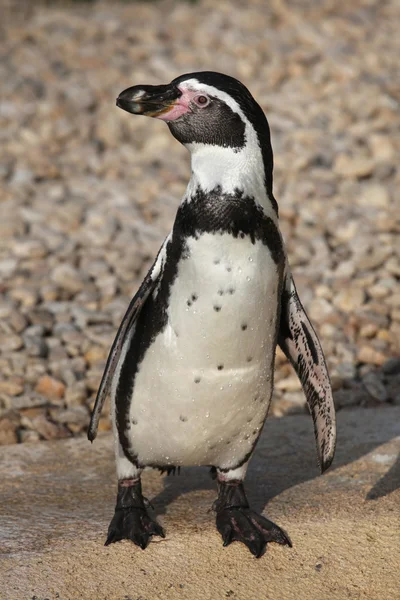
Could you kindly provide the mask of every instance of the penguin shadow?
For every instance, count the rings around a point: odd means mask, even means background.
[[[245,487],[250,505],[253,509],[262,512],[270,500],[290,488],[320,476],[316,455],[312,421],[309,415],[307,421],[304,415],[300,415],[304,426],[299,435],[298,414],[280,418],[271,418],[267,419],[264,429],[251,460],[245,481]],[[357,460],[395,438],[394,427],[384,429],[376,415],[386,410],[386,405],[378,407],[375,403],[374,407],[351,410],[344,408],[338,410],[338,436],[335,457],[328,473]],[[180,497],[197,491],[214,490],[217,498],[217,487],[210,474],[210,470],[204,467],[186,467],[181,469],[181,474],[164,476],[164,489],[152,499],[156,514],[166,514],[169,505]],[[391,493],[400,487],[400,455],[397,460],[367,493],[365,500],[372,501]],[[345,421],[347,430],[354,427],[355,437],[354,445],[347,432],[347,439],[341,444],[341,421]],[[368,420],[368,433],[363,440],[358,415],[363,412]],[[262,439],[269,438],[268,450]],[[386,460],[383,454],[382,462]]]
[[[386,496],[400,487],[400,454],[396,461],[383,477],[370,489],[366,496],[366,500],[377,500],[378,498]]]

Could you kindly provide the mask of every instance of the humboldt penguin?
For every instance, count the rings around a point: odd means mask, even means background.
[[[132,114],[150,116],[166,122],[173,136],[189,150],[191,157],[191,176],[173,225],[145,279],[127,309],[111,349],[93,411],[88,437],[93,442],[104,400],[110,392],[118,481],[117,502],[105,545],[127,538],[144,549],[152,536],[165,536],[162,528],[151,515],[141,487],[141,472],[148,467],[170,472],[183,466],[209,466],[217,481],[218,497],[213,506],[216,513],[216,525],[225,545],[241,540],[257,558],[263,554],[269,541],[292,546],[287,532],[250,508],[244,489],[245,474],[267,417],[273,388],[275,354],[277,343],[289,359],[300,379],[313,420],[320,468],[323,472],[332,463],[335,447],[335,414],[329,377],[321,345],[297,294],[279,226],[278,206],[273,194],[273,159],[268,122],[260,106],[242,83],[232,77],[214,72],[202,72],[183,75],[166,85],[135,85],[118,95],[117,106]]]

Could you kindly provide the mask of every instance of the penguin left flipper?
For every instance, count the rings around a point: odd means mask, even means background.
[[[291,273],[288,270],[281,298],[281,313],[278,343],[294,368],[301,382],[314,423],[314,429],[317,446],[317,451],[321,472],[325,471],[331,464],[335,453],[336,435],[336,428],[335,411],[331,385],[324,355],[317,335],[300,301]]]
[[[124,344],[134,325],[146,301],[155,288],[158,281],[161,275],[165,257],[167,244],[169,240],[169,235],[164,242],[158,254],[154,263],[142,283],[139,289],[131,301],[121,323],[111,348],[102,378],[92,413],[87,435],[89,440],[92,441],[96,438],[101,411],[110,388]]]

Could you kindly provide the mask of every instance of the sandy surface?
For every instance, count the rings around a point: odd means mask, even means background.
[[[22,446],[13,445],[3,448],[3,475],[0,487],[2,502],[1,538],[2,542],[0,598],[6,600],[84,599],[109,600],[151,600],[158,598],[264,600],[348,600],[395,600],[399,599],[399,462],[395,460],[399,449],[399,408],[342,411],[339,415],[337,456],[333,466],[322,478],[317,473],[311,419],[303,415],[270,420],[265,429],[247,478],[247,488],[251,504],[287,530],[293,542],[293,549],[270,544],[265,556],[257,561],[243,545],[236,543],[224,549],[214,526],[214,514],[208,511],[216,495],[215,486],[205,469],[185,469],[179,477],[163,477],[151,472],[144,475],[144,490],[154,504],[158,518],[166,530],[166,539],[153,542],[145,552],[126,541],[104,548],[105,533],[113,511],[115,488],[111,437],[105,433],[92,445],[82,440],[69,440]]]

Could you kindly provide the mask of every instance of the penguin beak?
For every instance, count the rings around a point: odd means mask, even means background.
[[[156,86],[146,85],[133,86],[121,92],[116,101],[116,105],[129,113],[159,118],[164,120],[168,120],[167,113],[173,110],[182,94],[182,92],[174,85],[169,84]]]

